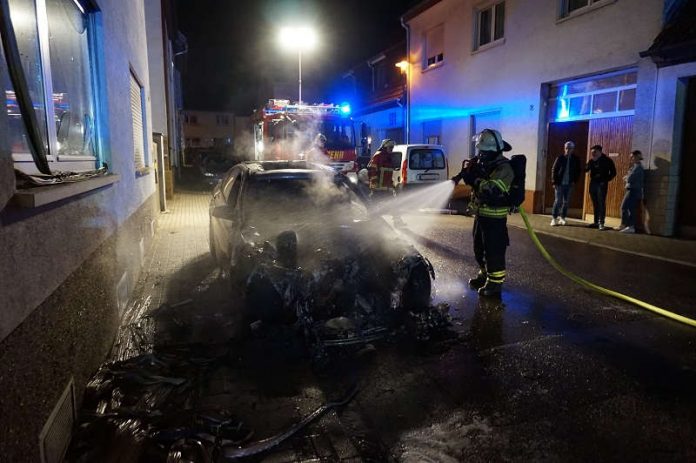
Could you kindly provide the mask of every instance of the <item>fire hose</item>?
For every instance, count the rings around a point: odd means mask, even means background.
[[[584,287],[599,293],[605,295],[624,301],[684,324],[696,327],[696,320],[686,317],[664,309],[618,292],[603,287],[584,279],[562,267],[548,252],[541,243],[531,225],[524,210],[520,205],[519,212],[525,224],[526,229],[531,239],[544,258],[559,272],[574,282]]]

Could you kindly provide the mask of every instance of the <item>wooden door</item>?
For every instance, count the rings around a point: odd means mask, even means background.
[[[550,214],[552,209],[555,197],[554,189],[552,183],[552,166],[557,157],[563,155],[565,142],[572,141],[576,144],[575,154],[581,162],[581,170],[584,166],[583,162],[587,156],[588,148],[589,121],[573,121],[571,122],[554,122],[549,124],[548,133],[547,155],[544,196],[544,212]],[[581,173],[578,183],[571,194],[568,213],[568,217],[581,218],[583,210],[584,186],[584,180]]]
[[[677,216],[678,235],[688,238],[696,238],[696,182],[691,180],[696,169],[696,78],[691,78],[688,83],[685,111],[680,166],[680,183]]]
[[[588,146],[601,145],[605,154],[613,161],[616,167],[617,175],[608,185],[606,212],[607,217],[621,217],[620,207],[625,191],[623,178],[627,173],[631,165],[630,156],[632,144],[632,134],[633,116],[623,116],[598,119],[594,119],[590,121],[589,139]],[[585,198],[585,214],[594,214],[589,193],[589,181],[586,181]],[[585,161],[590,159],[589,150]]]

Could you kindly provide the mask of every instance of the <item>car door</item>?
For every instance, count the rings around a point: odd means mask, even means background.
[[[241,185],[242,173],[241,169],[233,169],[223,182],[220,188],[216,190],[213,200],[213,209],[211,213],[211,217],[212,237],[215,241],[216,248],[225,262],[229,263],[233,238],[239,229],[239,193]]]

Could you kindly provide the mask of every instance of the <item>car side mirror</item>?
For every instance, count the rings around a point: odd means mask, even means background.
[[[235,209],[229,206],[216,206],[212,212],[212,216],[217,218],[231,221],[236,220],[238,216]]]

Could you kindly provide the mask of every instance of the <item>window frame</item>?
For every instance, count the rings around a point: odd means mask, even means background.
[[[504,43],[505,39],[505,20],[506,22],[505,0],[494,1],[496,2],[487,3],[474,9],[473,20],[473,27],[472,52],[476,52],[482,50]],[[481,28],[482,14],[487,11],[490,11],[490,21],[489,25],[490,35],[490,40],[485,43],[481,43],[481,36],[482,26]],[[498,30],[497,17],[497,11],[501,4],[503,9],[502,30],[502,36],[495,38]]]
[[[444,23],[435,26],[425,31],[423,37],[424,49],[422,66],[422,70],[425,71],[444,65],[444,53],[445,31]],[[441,31],[441,44],[439,52],[432,55],[430,55],[429,44],[432,40],[428,41],[428,36],[438,29]],[[434,60],[430,63],[431,58]]]
[[[97,21],[100,10],[89,0],[71,0],[85,17],[87,33],[87,59],[89,82],[91,86],[90,104],[93,118],[94,130],[92,144],[95,155],[58,155],[58,131],[54,121],[55,113],[55,105],[53,99],[53,78],[50,48],[50,34],[46,0],[34,0],[36,19],[39,59],[41,66],[42,90],[44,101],[44,118],[39,118],[38,122],[46,126],[47,159],[52,170],[57,167],[56,171],[89,171],[97,168],[97,163],[104,161],[103,132],[101,125],[102,104],[99,92],[101,65],[96,47],[99,42]],[[15,168],[28,173],[39,172],[34,165],[31,153],[25,152],[12,152],[11,157]]]
[[[597,81],[615,76],[632,75],[636,75],[636,81],[631,83],[624,83],[614,86],[565,94],[561,96],[551,96],[547,99],[548,107],[546,116],[549,122],[561,122],[596,119],[611,117],[617,117],[631,115],[635,115],[635,94],[633,109],[621,109],[621,98],[622,92],[637,90],[637,69],[630,68],[610,73],[597,75],[581,79],[559,82],[552,84],[550,88],[559,87],[565,85],[569,86],[578,83]],[[576,98],[589,98],[589,104],[590,112],[586,113],[574,115],[560,116],[556,114],[560,100],[566,100],[569,109],[571,101]],[[606,112],[594,112],[595,106],[595,96],[601,96],[615,93],[615,98],[614,111]]]
[[[558,4],[557,22],[562,22],[569,19],[574,18],[611,4],[615,3],[618,0],[587,0],[588,4],[579,8],[569,11],[568,12],[569,0],[558,0],[557,6]]]
[[[143,140],[142,141],[142,159],[143,165],[139,166],[135,157],[135,152],[136,134],[133,130],[134,155],[134,159],[135,176],[141,176],[149,173],[150,167],[150,159],[149,140],[148,136],[149,130],[147,123],[146,91],[141,79],[131,65],[130,67],[130,76],[133,80],[139,89],[140,105],[141,127]],[[129,94],[129,102],[131,102],[131,110],[133,109],[129,91]],[[131,82],[129,78],[129,90]],[[131,124],[134,124],[134,119]]]

